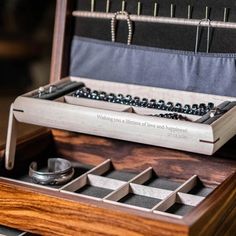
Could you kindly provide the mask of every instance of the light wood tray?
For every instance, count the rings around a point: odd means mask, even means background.
[[[127,105],[115,104],[87,99],[73,97],[69,94],[52,101],[32,98],[37,90],[18,97],[12,105],[9,123],[6,153],[7,167],[9,169],[13,167],[14,160],[15,144],[17,133],[17,123],[20,122],[71,131],[96,135],[158,146],[211,155],[214,153],[231,138],[235,135],[236,131],[235,123],[236,121],[236,106],[224,114],[210,125],[195,122],[200,116],[186,115],[192,122],[180,120],[174,120],[151,116],[149,115],[165,113],[165,111],[147,108],[132,107]],[[66,78],[54,84],[56,85],[70,80],[75,81],[84,82],[86,86],[98,90],[127,94],[134,96],[138,94],[141,97],[161,99],[168,101],[177,101],[183,104],[204,103],[213,102],[216,106],[225,101],[233,101],[234,98],[171,90],[118,83],[79,78]],[[46,89],[51,85],[46,85]]]

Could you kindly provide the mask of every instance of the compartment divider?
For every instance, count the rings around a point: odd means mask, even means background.
[[[152,173],[152,167],[149,167],[143,171],[127,182],[126,183],[124,186],[122,186],[113,192],[108,195],[104,198],[103,199],[104,201],[108,201],[113,204],[112,200],[113,201],[117,201],[123,197],[127,194],[128,194],[129,190],[129,184],[132,183],[142,183],[146,181],[146,180],[150,178],[150,174]],[[123,196],[124,192],[128,192],[125,195],[124,194]]]
[[[135,184],[131,183],[130,186],[132,190],[132,193],[139,195],[140,195],[153,198],[164,199],[172,193],[174,191],[157,188],[151,187],[148,186]]]
[[[186,205],[195,206],[197,206],[201,201],[205,199],[205,197],[198,196],[189,194],[183,193],[178,192],[177,195],[177,197],[176,202],[178,203],[182,203]]]
[[[82,178],[83,180],[84,176],[88,177],[86,176],[91,173],[92,174],[96,174],[100,175],[107,171],[110,167],[110,159],[107,160],[98,165],[86,172],[84,174],[69,182],[65,185],[60,188],[59,190],[65,190],[72,191],[72,192],[76,190],[77,186],[77,182],[83,181],[79,179]],[[74,188],[75,190],[73,190]]]
[[[119,189],[120,189],[127,185],[128,187],[128,183],[136,178],[139,174],[133,178],[128,182],[103,176],[100,176],[110,170],[112,167],[112,163],[110,159],[108,159],[84,174],[80,176],[76,179],[72,181],[65,186],[60,189],[61,192],[87,197],[99,200],[100,200],[104,199],[101,197],[97,197],[91,196],[85,194],[77,193],[76,192],[87,185],[92,187],[103,188],[108,189],[113,191],[106,196],[104,198],[111,195]]]
[[[172,191],[158,188],[150,187],[143,185],[142,184],[152,177],[153,168],[149,167],[139,174],[115,191],[103,198],[103,201],[111,204],[124,206],[135,209],[141,209],[141,210],[150,212],[152,209],[147,208],[129,204],[118,202],[120,200],[126,196],[130,193],[141,196],[150,198],[154,198],[162,200],[172,193]]]
[[[79,98],[71,96],[65,95],[64,98],[66,103],[79,106],[83,106],[93,108],[106,110],[110,110],[120,112],[126,111],[126,110],[131,108],[131,106],[129,105],[114,103],[109,102],[105,101],[96,100],[87,98]]]
[[[152,173],[153,169],[152,167],[149,167],[142,172],[136,176],[132,179],[131,178],[130,183],[138,184],[142,184],[144,183],[152,177]]]
[[[104,203],[105,202],[108,202],[112,204],[113,204],[128,194],[130,189],[130,185],[131,184],[127,183],[125,184],[116,190],[112,192],[108,195],[103,198]]]
[[[175,190],[170,190],[142,185],[147,181],[153,177],[153,168],[149,167],[128,181],[121,180],[102,176],[100,176],[109,171],[113,166],[112,161],[108,159],[92,169],[70,182],[59,190],[60,191],[77,196],[81,196],[87,198],[94,199],[115,205],[118,205],[150,212],[166,215],[170,215],[178,218],[183,217],[172,213],[164,212],[176,203],[196,207],[204,198],[204,197],[187,194],[197,183],[198,177],[195,175],[190,178]],[[93,187],[108,189],[112,191],[103,197],[98,197],[86,192],[86,194],[76,192],[87,185]],[[149,207],[158,200],[161,200],[154,207],[150,208]],[[146,198],[149,200],[142,200],[142,197]]]
[[[155,213],[159,213],[160,211],[164,212],[165,211],[175,203],[178,198],[178,194],[177,193],[181,191],[181,193],[185,193],[191,190],[197,183],[197,175],[194,175],[191,177],[186,181],[178,188],[174,191],[168,196],[155,206],[153,207],[152,211]],[[182,197],[184,196],[182,195],[181,195]]]
[[[194,175],[191,177],[180,186],[176,191],[177,192],[186,193],[190,191],[192,189],[197,185],[198,177],[197,175]]]
[[[164,212],[165,211],[175,203],[177,192],[175,191],[173,192],[168,196],[160,202],[155,206],[152,209],[153,212],[156,213],[156,210]]]
[[[79,189],[86,185],[88,182],[88,173],[86,173],[80,176],[76,179],[70,182],[65,186],[60,189],[59,190],[59,191],[63,191],[74,192]]]
[[[104,188],[104,186],[109,189],[116,190],[118,188],[122,187],[126,182],[119,180],[108,178],[101,176],[96,175],[88,174],[88,180],[90,184],[90,185],[98,187]]]
[[[127,183],[118,190],[115,191],[109,195],[104,198],[103,201],[110,204],[114,205],[118,205],[121,206],[135,209],[149,212],[151,211],[150,209],[137,206],[131,205],[126,204],[118,202],[121,199],[130,193],[130,187],[131,189],[130,183]]]
[[[100,164],[96,166],[88,172],[86,173],[96,175],[101,175],[108,171],[111,167],[111,159],[108,159],[106,160]]]

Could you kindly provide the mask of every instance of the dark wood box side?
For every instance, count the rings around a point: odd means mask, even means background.
[[[168,221],[160,220],[146,216],[147,212],[140,215],[132,214],[132,210],[122,211],[114,206],[108,208],[104,208],[103,203],[99,202],[95,205],[87,200],[76,202],[72,197],[62,198],[63,194],[52,192],[49,194],[42,190],[28,189],[16,184],[12,185],[6,181],[0,181],[0,224],[43,235],[118,235],[158,235],[162,236],[173,235],[188,235],[188,226],[183,224],[176,220],[170,218]]]
[[[74,2],[73,0],[57,0],[56,9],[55,19],[54,32],[53,40],[52,55],[51,61],[50,82],[52,83],[58,81],[62,78],[68,76],[69,61],[69,57],[70,43],[72,35],[71,36],[72,24],[72,13]]]

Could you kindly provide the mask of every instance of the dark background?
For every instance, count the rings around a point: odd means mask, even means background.
[[[205,18],[206,6],[208,7],[208,18],[212,21],[223,21],[224,17],[224,9],[228,8],[227,20],[230,22],[236,22],[236,0],[126,0],[126,10],[131,14],[137,14],[137,2],[141,1],[141,15],[153,15],[154,2],[158,2],[158,16],[166,17],[170,17],[170,12],[171,4],[173,4],[175,9],[174,14],[175,18],[187,18],[188,6],[189,4],[191,7],[191,18],[194,19],[201,20]],[[134,31],[132,44],[162,48],[189,51],[194,51],[197,26],[188,26],[169,24],[164,24],[140,22],[135,22],[134,27]],[[110,41],[111,39],[110,20],[81,18],[76,18],[75,27],[75,34],[77,35]],[[211,28],[210,47],[210,53],[236,53],[236,29],[227,29]],[[117,29],[117,41],[120,42],[126,43],[127,39],[127,25],[125,21],[119,21]],[[199,52],[206,52],[206,44],[207,28],[201,26],[199,41]],[[90,11],[90,0],[77,0],[77,9]],[[121,10],[122,0],[111,0],[110,8],[110,12],[116,12]],[[106,8],[106,0],[96,0],[95,11],[100,11],[104,12]]]
[[[55,6],[56,0],[43,0],[39,1],[25,0],[0,0],[0,146],[4,143],[7,129],[8,112],[11,103],[16,96],[39,86],[48,83],[49,79],[52,42],[54,22]]]

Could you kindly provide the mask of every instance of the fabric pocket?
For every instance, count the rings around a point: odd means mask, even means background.
[[[236,54],[227,54],[199,53],[171,50],[140,46],[122,44],[74,36],[71,49],[70,68],[70,75],[84,77],[93,79],[118,82],[165,88],[226,96],[236,96]]]

